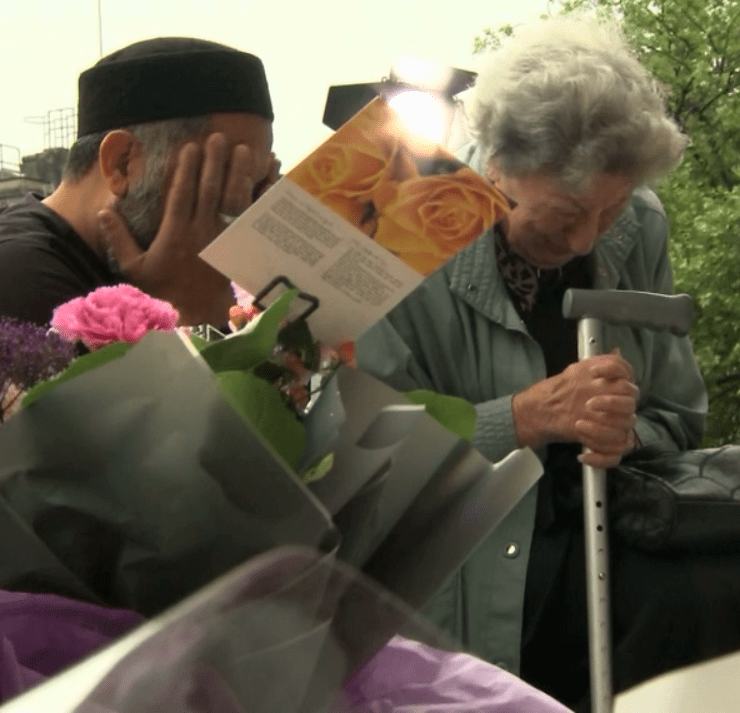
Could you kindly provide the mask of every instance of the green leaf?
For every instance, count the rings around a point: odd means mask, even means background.
[[[77,358],[69,367],[54,378],[40,383],[27,391],[22,401],[22,407],[25,408],[42,396],[54,389],[61,384],[77,376],[123,356],[133,345],[128,343],[118,342]]]
[[[433,391],[420,389],[404,393],[411,403],[424,405],[427,413],[451,432],[467,442],[471,442],[475,432],[477,413],[473,405],[464,399],[440,394]]]
[[[300,478],[305,485],[319,480],[326,476],[333,466],[334,462],[334,453],[329,453],[312,466],[306,469],[300,476]]]
[[[199,335],[191,334],[189,338],[191,342],[197,351],[201,352],[212,343]]]
[[[220,387],[233,405],[258,432],[262,435],[294,471],[306,446],[305,428],[297,418],[294,412],[285,405],[277,388],[248,371],[221,371],[217,376]]]
[[[297,289],[289,289],[282,292],[264,312],[250,322],[245,327],[221,340],[207,346],[201,351],[201,355],[215,373],[226,371],[248,370],[269,359],[276,344],[281,325],[287,314],[291,304],[298,294]]]

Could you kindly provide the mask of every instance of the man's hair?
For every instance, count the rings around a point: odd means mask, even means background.
[[[142,144],[146,165],[145,170],[151,170],[150,164],[166,162],[174,150],[180,145],[205,133],[208,125],[208,117],[191,117],[182,119],[171,119],[125,127]],[[78,180],[88,173],[98,160],[100,146],[108,131],[104,131],[82,137],[75,142],[70,151],[64,172],[64,178],[68,180]]]
[[[547,19],[519,33],[500,50],[492,54],[489,64],[479,75],[466,105],[472,134],[499,171],[505,175],[514,176],[540,172],[550,175],[572,190],[583,190],[594,175],[604,172],[621,174],[639,184],[651,181],[671,170],[680,162],[689,140],[666,113],[664,94],[659,84],[646,71],[629,48],[617,27],[580,19]]]

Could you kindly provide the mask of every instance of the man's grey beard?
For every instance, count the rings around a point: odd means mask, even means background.
[[[141,179],[132,185],[126,195],[116,201],[114,208],[124,220],[129,231],[140,248],[145,251],[150,247],[156,236],[160,226],[164,210],[164,190],[167,162],[150,159],[145,167]],[[121,274],[120,264],[109,248],[108,253],[108,263],[110,268],[114,273]]]
[[[139,246],[143,250],[147,250],[154,240],[159,229],[162,218],[164,201],[162,180],[150,180],[154,177],[145,176],[131,187],[127,194],[116,202],[115,208],[124,220],[129,230]]]

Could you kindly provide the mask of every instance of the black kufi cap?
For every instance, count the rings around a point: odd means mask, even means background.
[[[190,38],[158,38],[137,43],[109,55],[81,74],[79,80],[78,137],[104,131],[153,121],[208,115],[215,113],[250,113],[274,120],[267,81],[262,62],[258,57],[216,43]]]

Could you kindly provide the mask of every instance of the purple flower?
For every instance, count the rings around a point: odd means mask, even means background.
[[[74,346],[59,335],[36,325],[22,322],[10,318],[0,317],[0,422],[21,393],[32,386],[57,374],[69,365],[75,356]]]

